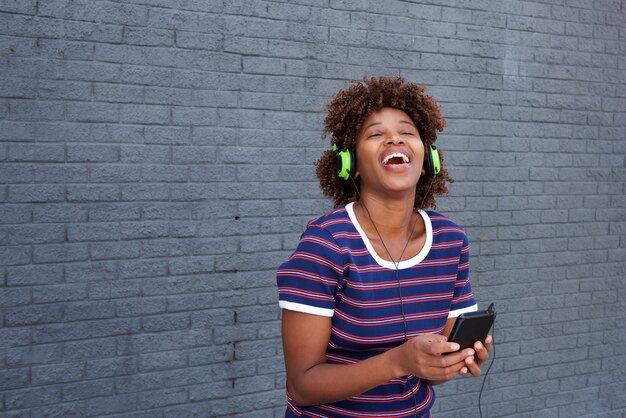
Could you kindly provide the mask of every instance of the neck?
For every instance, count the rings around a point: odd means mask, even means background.
[[[362,197],[355,205],[355,213],[364,232],[373,246],[376,252],[395,264],[397,269],[400,262],[417,254],[423,246],[425,238],[424,226],[419,223],[421,216],[413,210],[413,201],[403,203]]]
[[[399,240],[403,241],[407,239],[407,235],[412,228],[417,215],[413,209],[414,201],[414,196],[413,194],[397,199],[391,199],[387,197],[382,198],[362,191],[359,201],[355,202],[360,212],[359,220],[364,220],[367,226],[368,234],[375,233],[373,222],[378,232],[387,240]]]

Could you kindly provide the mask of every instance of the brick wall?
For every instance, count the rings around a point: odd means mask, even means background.
[[[397,74],[430,86],[449,123],[439,142],[456,182],[437,208],[466,227],[472,243],[472,281],[480,303],[495,301],[499,312],[495,333],[497,356],[483,396],[483,412],[489,417],[622,417],[626,412],[626,313],[626,134],[626,0],[457,1],[427,0],[421,2],[348,0],[249,1],[79,0],[0,0],[0,415],[4,417],[147,417],[280,416],[284,406],[284,381],[274,269],[292,251],[306,221],[330,208],[316,185],[312,164],[328,145],[320,141],[322,108],[332,93],[364,75]],[[477,417],[479,380],[461,378],[438,388],[437,417]]]

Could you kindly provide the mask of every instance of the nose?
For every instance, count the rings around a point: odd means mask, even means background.
[[[404,142],[402,138],[398,135],[391,135],[387,140],[387,144],[389,145],[404,144]]]

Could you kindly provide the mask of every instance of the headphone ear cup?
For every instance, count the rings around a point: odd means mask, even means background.
[[[441,165],[439,155],[436,146],[432,145],[429,145],[425,153],[424,162],[424,168],[428,177],[435,177],[439,173],[441,169]]]
[[[345,150],[348,154],[349,162],[349,166],[348,170],[349,174],[349,177],[354,178],[356,173],[356,156],[354,152],[350,149]]]
[[[337,171],[339,177],[344,180],[349,180],[351,176],[353,179],[356,171],[356,159],[354,154],[352,150],[346,149],[339,151],[336,145],[333,145],[333,150],[335,154],[335,159]]]

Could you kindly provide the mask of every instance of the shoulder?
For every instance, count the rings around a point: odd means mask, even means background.
[[[462,228],[454,221],[448,217],[438,212],[431,210],[427,210],[426,212],[434,225],[441,226],[445,226],[458,228],[462,230]]]
[[[341,206],[317,218],[310,220],[307,224],[305,233],[314,233],[314,231],[324,231],[328,234],[335,236],[335,234],[354,229],[354,227],[345,207],[346,206]]]
[[[467,236],[463,228],[454,221],[446,216],[439,213],[435,211],[430,210],[426,211],[426,212],[431,222],[434,236],[442,235],[462,237],[466,240]]]

